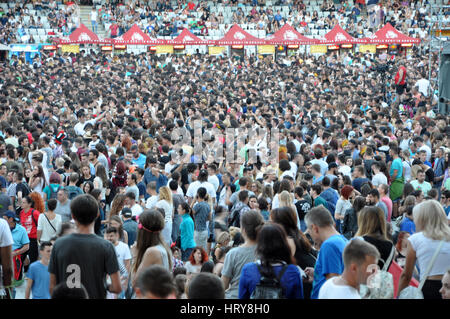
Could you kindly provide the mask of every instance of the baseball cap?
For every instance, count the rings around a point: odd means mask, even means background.
[[[132,217],[132,212],[130,208],[126,207],[122,209],[121,214],[125,217],[129,218]]]
[[[4,212],[2,216],[5,216],[9,218],[14,218],[14,219],[17,223],[19,220],[19,219],[13,211],[9,210],[5,212]]]

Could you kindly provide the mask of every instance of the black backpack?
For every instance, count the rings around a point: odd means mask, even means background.
[[[49,186],[50,192],[50,197],[47,199],[57,199],[57,194],[62,187],[60,186],[58,186],[57,190],[54,192],[51,186]]]
[[[71,200],[75,198],[76,196],[80,195],[80,192],[79,194],[78,189],[70,188],[68,191],[68,199]]]
[[[256,264],[261,275],[260,282],[256,286],[249,299],[286,299],[284,290],[281,284],[281,279],[287,269],[288,265],[284,264],[277,277],[272,270],[272,276],[265,276],[260,264]]]

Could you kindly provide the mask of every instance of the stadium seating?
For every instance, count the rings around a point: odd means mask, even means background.
[[[229,27],[235,23],[233,15],[240,7],[244,13],[244,17],[239,25],[245,30],[258,37],[265,37],[271,33],[267,27],[267,23],[265,23],[266,29],[260,30],[257,23],[245,19],[249,15],[253,8],[250,0],[244,5],[226,5],[212,1],[206,2],[211,12],[217,13],[221,12],[224,18],[223,23],[218,25],[218,29],[213,29],[209,28],[209,37],[216,39],[222,38],[226,31],[226,25]],[[47,39],[49,33],[55,33],[55,36],[61,36],[63,31],[59,28],[53,28],[48,18],[49,10],[37,10],[32,4],[22,5],[26,10],[27,14],[22,16],[15,15],[16,22],[21,22],[24,26],[26,34],[31,35],[36,39]],[[281,5],[275,0],[266,0],[264,7],[257,6],[258,13],[262,9],[272,8],[274,16],[279,11],[282,17],[288,21],[292,21],[300,15],[295,6]],[[311,15],[314,11],[318,12],[319,19],[323,20],[328,18],[333,13],[321,10],[322,1],[316,0],[305,0],[306,9]],[[330,30],[328,29],[319,28],[317,23],[309,23],[305,36],[320,37]],[[417,36],[422,29],[416,25],[412,27],[410,19],[405,19],[406,27],[403,32]],[[190,22],[199,20],[203,13],[195,10],[189,14],[194,18],[187,18],[183,27],[188,27]],[[43,27],[38,29],[32,28],[29,25],[31,17],[33,16],[35,23],[40,16]],[[171,19],[177,15],[177,1],[170,1],[171,6],[176,10],[167,12],[168,18]],[[8,2],[0,4],[6,14],[10,8],[15,8],[17,2]],[[147,17],[137,22],[143,29],[151,23]],[[112,21],[102,21],[102,25],[108,37],[109,28]],[[345,28],[350,21],[349,17],[345,17],[338,22]],[[428,25],[437,21],[437,16],[434,15],[423,29],[428,31]],[[442,5],[444,0],[429,0],[430,5]],[[364,12],[357,21],[368,22]],[[66,6],[59,2],[56,10],[62,9],[65,10]],[[395,11],[389,10],[386,14],[387,18],[391,18]],[[98,1],[96,8],[101,9],[104,1]],[[412,17],[419,8],[412,8]],[[364,26],[363,30],[367,35],[368,27]],[[354,1],[350,0],[348,3],[353,7]],[[191,1],[197,4],[200,2],[195,0]],[[17,42],[21,40],[17,35]],[[125,29],[132,27],[129,24]],[[211,25],[209,21],[207,25]],[[450,27],[450,23],[446,24]]]

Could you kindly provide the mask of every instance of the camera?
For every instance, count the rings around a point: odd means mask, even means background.
[[[439,103],[450,104],[450,99],[444,97],[440,97],[439,99]]]
[[[388,71],[389,71],[390,67],[394,64],[393,61],[388,61],[385,63],[379,63],[375,66],[374,70],[380,73],[384,73]]]

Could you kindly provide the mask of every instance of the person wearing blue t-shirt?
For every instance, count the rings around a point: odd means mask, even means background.
[[[242,269],[239,284],[239,299],[250,299],[255,292],[257,298],[261,298],[261,295],[258,296],[258,291],[255,291],[263,276],[267,278],[277,278],[282,288],[283,294],[286,299],[304,299],[303,286],[301,273],[298,267],[292,263],[293,261],[291,252],[283,230],[281,226],[275,223],[269,224],[262,225],[258,235],[256,250],[258,260],[255,262],[251,262],[244,265]]]
[[[330,212],[323,206],[313,207],[306,215],[305,219],[307,226],[308,232],[313,240],[320,248],[320,249],[314,269],[310,267],[305,268],[305,272],[308,276],[309,280],[313,282],[313,288],[311,294],[311,299],[318,299],[319,290],[325,282],[325,281],[334,276],[338,276],[343,272],[344,268],[343,258],[342,257],[344,249],[348,241],[345,237],[337,232],[334,226],[334,221]]]
[[[26,275],[27,279],[27,284],[25,294],[25,299],[30,299],[30,291],[32,294],[32,299],[51,299],[49,287],[50,279],[50,275],[48,271],[48,266],[50,258],[52,247],[52,242],[42,242],[40,247],[40,251],[41,259],[32,263]]]
[[[133,145],[131,148],[131,152],[133,156],[132,157],[132,161],[131,159],[132,164],[137,166],[140,168],[145,169],[146,157],[146,156],[140,153],[137,145]]]
[[[274,20],[278,22],[279,22],[281,21],[283,17],[281,15],[279,9],[274,17]]]
[[[397,217],[398,215],[398,207],[399,201],[403,195],[404,182],[403,171],[403,165],[402,161],[399,156],[399,148],[396,146],[391,146],[389,152],[390,155],[393,160],[389,172],[391,179],[390,191],[389,196],[392,200],[393,204],[392,216]]]
[[[414,223],[412,214],[413,208],[415,206],[409,206],[406,208],[406,212],[404,217],[400,225],[400,231],[404,231],[409,233],[411,235],[415,233],[416,232],[416,228],[415,223]]]

